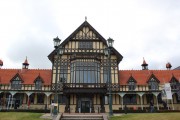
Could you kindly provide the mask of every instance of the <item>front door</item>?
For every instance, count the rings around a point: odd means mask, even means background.
[[[90,113],[90,101],[81,101],[81,112],[84,113]]]

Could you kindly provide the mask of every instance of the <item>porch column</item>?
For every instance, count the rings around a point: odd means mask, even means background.
[[[171,101],[172,105],[172,110],[174,110],[173,98],[174,91],[173,93],[172,91],[172,97]]]
[[[121,101],[122,105],[121,103],[122,107],[122,110],[124,110],[123,103],[123,96],[127,93],[119,93],[119,94],[121,97]]]
[[[29,99],[29,96],[33,93],[31,92],[26,92],[27,96],[28,96],[27,105],[27,109],[29,109],[29,104],[30,106],[29,101],[30,103]]]
[[[172,110],[174,110],[173,99],[171,99],[172,106]]]
[[[9,97],[10,101],[7,103],[11,102],[11,107],[9,108],[12,108],[13,97],[17,92],[10,91],[12,92],[10,92],[12,96],[12,98]]]
[[[142,96],[145,94],[142,92],[138,93],[136,93],[140,96],[141,106],[141,110],[143,110],[143,105]]]
[[[157,103],[157,110],[159,110],[159,106],[157,97],[159,93],[160,92],[153,92],[154,96],[155,95]]]
[[[48,108],[48,97],[53,93],[47,92],[43,93],[46,95],[46,105],[47,107],[45,108]]]

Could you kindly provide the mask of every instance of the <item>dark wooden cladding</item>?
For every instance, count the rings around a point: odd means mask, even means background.
[[[107,86],[107,84],[105,83],[98,83],[100,84],[92,83],[65,83],[63,87],[66,88],[106,88]]]
[[[77,89],[72,88],[68,89],[64,89],[63,92],[65,94],[79,93],[81,94],[84,93],[84,94],[87,93],[88,94],[93,93],[106,94],[107,93],[107,89],[103,88],[105,89],[101,89],[95,88],[94,89],[88,88],[83,88]]]

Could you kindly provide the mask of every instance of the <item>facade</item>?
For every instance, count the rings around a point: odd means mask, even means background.
[[[72,34],[59,45],[56,45],[55,49],[47,56],[52,63],[52,69],[47,70],[39,69],[28,69],[29,64],[26,57],[22,69],[0,69],[0,92],[1,108],[10,109],[14,108],[17,109],[49,109],[52,103],[58,103],[59,112],[93,113],[96,112],[109,112],[109,103],[112,103],[112,109],[115,110],[124,109],[125,104],[130,109],[137,109],[144,110],[149,108],[150,101],[152,101],[157,110],[167,107],[169,109],[176,110],[180,110],[179,86],[180,74],[180,70],[171,70],[171,64],[167,62],[166,66],[167,70],[148,70],[148,65],[144,59],[142,65],[142,70],[119,70],[118,66],[124,57],[112,46],[109,46],[104,38],[85,20]],[[162,98],[162,91],[165,83],[170,83],[172,94],[172,100],[166,100]],[[3,61],[0,61],[0,66],[3,67]],[[55,40],[58,40],[58,36]],[[110,54],[106,54],[107,51]]]

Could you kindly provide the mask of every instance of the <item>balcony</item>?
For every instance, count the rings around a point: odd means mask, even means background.
[[[59,84],[58,83],[57,89],[60,93],[61,90],[61,92],[69,90],[72,91],[79,91],[79,92],[84,90],[91,91],[97,92],[95,91],[104,92],[108,92],[108,91],[111,87],[112,92],[132,92],[145,91],[143,92],[156,91],[154,92],[158,91],[158,92],[162,90],[162,85],[159,85],[157,89],[150,89],[148,85],[136,85],[136,86],[134,90],[129,90],[129,85],[125,85],[113,84],[109,85],[105,83],[63,83]],[[12,87],[11,84],[0,84],[0,90],[3,91],[55,91],[55,84],[49,85],[42,85],[42,88],[37,90],[35,84],[25,84],[27,85],[22,84],[16,88],[17,87]],[[175,92],[178,91],[178,87],[172,89],[171,90]]]

